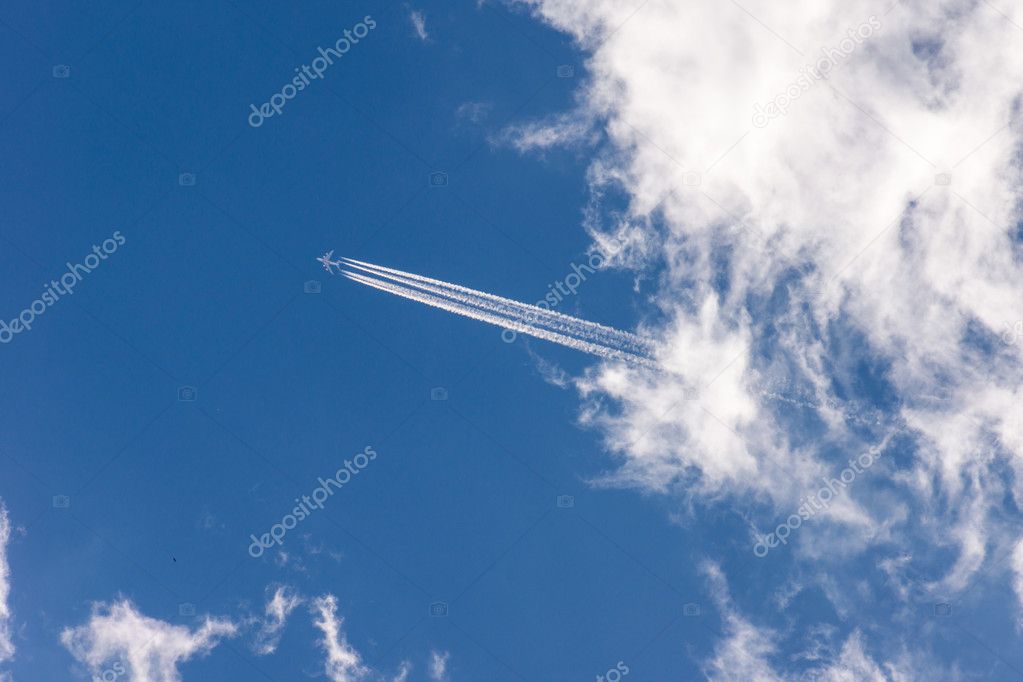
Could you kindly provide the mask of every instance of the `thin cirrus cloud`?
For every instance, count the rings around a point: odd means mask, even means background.
[[[432,651],[430,655],[429,672],[431,679],[440,682],[445,682],[447,679],[447,667],[450,656],[449,652],[444,652]]]
[[[348,641],[343,628],[344,620],[338,613],[337,598],[330,593],[312,600],[311,609],[315,617],[314,625],[322,634],[319,644],[325,654],[324,671],[331,682],[355,682],[375,673],[364,663],[360,654]],[[392,678],[392,682],[405,682],[411,670],[411,663],[402,662],[396,675]]]
[[[1014,576],[1013,581],[1013,585],[1020,607],[1020,612],[1023,613],[1023,539],[1020,539],[1014,548],[1012,556],[1012,567]],[[1023,632],[1023,616],[1017,620],[1017,627]]]
[[[126,682],[179,682],[181,677],[178,667],[187,661],[208,655],[224,640],[238,636],[245,630],[257,625],[253,649],[261,656],[276,653],[283,629],[292,611],[307,601],[290,586],[280,585],[267,588],[268,596],[263,619],[246,619],[236,622],[228,618],[205,616],[199,626],[191,628],[166,622],[144,615],[130,600],[121,599],[111,603],[94,603],[89,620],[83,624],[65,629],[61,635],[61,641],[71,654],[96,679],[113,674],[126,676]],[[369,678],[380,679],[384,677],[365,664],[360,654],[347,640],[335,595],[328,594],[309,600],[315,626],[323,635],[316,644],[324,653],[323,670],[331,682],[352,682]],[[411,672],[412,665],[405,660],[390,679],[394,682],[403,682]]]
[[[392,682],[406,682],[412,670],[411,662],[405,661],[399,666],[399,670],[392,680]]]
[[[319,644],[325,655],[323,670],[330,682],[355,682],[364,678],[373,672],[363,663],[361,654],[348,641],[344,629],[345,619],[338,614],[338,598],[329,593],[312,600],[311,610],[316,618],[313,623],[322,635]],[[407,678],[412,667],[405,661],[399,668],[397,675],[393,678],[394,682],[402,682]]]
[[[719,682],[734,680],[756,680],[762,682],[779,682],[792,679],[843,682],[847,680],[868,680],[903,682],[913,679],[961,679],[955,672],[951,676],[936,662],[906,650],[901,650],[893,660],[878,660],[871,656],[862,633],[855,628],[833,647],[826,629],[818,632],[781,631],[754,622],[739,610],[730,593],[727,577],[719,565],[707,561],[701,568],[709,594],[722,618],[722,638],[717,642],[711,655],[704,661],[702,669],[708,680]],[[777,663],[785,641],[803,637],[800,650],[789,658],[798,662],[797,671]]]
[[[9,516],[5,505],[0,499],[0,664],[14,658],[15,650],[11,634],[11,622],[12,616],[9,601],[11,585],[11,574],[7,556],[7,550],[11,534],[11,526]],[[4,674],[0,671],[0,680]]]
[[[418,10],[411,10],[409,16],[410,21],[417,36],[420,40],[425,42],[430,38],[426,28],[426,19],[424,14]]]
[[[253,649],[259,655],[266,655],[273,654],[278,647],[283,629],[291,612],[301,604],[303,600],[295,591],[286,585],[275,587],[272,597],[267,602],[265,609],[265,616],[261,622],[255,638]]]
[[[601,141],[588,173],[593,199],[584,225],[597,242],[611,235],[627,245],[616,256],[617,267],[654,272],[654,313],[642,330],[657,341],[661,374],[605,362],[576,380],[584,402],[582,414],[624,463],[602,481],[662,492],[681,490],[711,501],[729,495],[769,500],[775,512],[793,507],[847,459],[894,431],[899,456],[856,482],[841,505],[803,529],[789,549],[807,560],[805,571],[821,570],[835,557],[866,553],[899,574],[885,587],[917,581],[905,594],[957,594],[973,581],[1006,575],[1001,561],[1019,542],[1017,509],[1023,504],[1023,342],[1008,332],[1023,316],[1023,248],[1020,227],[1023,53],[1018,49],[1023,6],[955,0],[876,3],[863,0],[792,3],[612,2],[605,0],[520,0],[537,18],[572,36],[589,55],[576,109],[510,128],[507,135],[521,151]],[[934,545],[956,557],[920,580],[919,564],[894,562],[880,545],[893,541],[901,546]],[[603,210],[602,198],[620,192],[628,198],[627,211]],[[685,382],[699,387],[699,400],[679,400]],[[833,599],[854,610],[857,601],[836,590]],[[753,526],[774,525],[769,517],[753,519]]]
[[[312,603],[311,608],[316,617],[313,625],[323,633],[320,645],[326,656],[324,666],[325,675],[333,682],[353,682],[366,676],[370,670],[363,664],[360,654],[348,642],[342,628],[344,619],[338,615],[337,600],[335,596],[329,594],[315,599]]]
[[[123,670],[130,682],[178,682],[181,678],[178,667],[181,663],[209,654],[222,640],[236,636],[240,630],[236,624],[227,619],[206,617],[201,625],[193,629],[182,625],[176,625],[146,616],[129,600],[122,599],[109,604],[94,604],[89,620],[82,625],[65,629],[61,635],[61,641],[77,661],[86,667],[94,677],[101,677],[109,670]]]

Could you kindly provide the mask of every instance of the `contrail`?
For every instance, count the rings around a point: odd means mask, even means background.
[[[489,311],[503,317],[517,320],[533,326],[545,327],[555,332],[572,335],[615,347],[626,346],[631,350],[643,352],[643,348],[638,348],[628,339],[616,338],[602,331],[596,331],[579,323],[584,321],[566,316],[550,319],[532,314],[516,307],[460,292],[469,290],[455,285],[435,286],[403,276],[382,272],[349,263],[349,267],[357,268],[378,278],[384,278],[404,285],[408,288],[424,291],[462,304],[466,306]]]
[[[648,358],[639,356],[611,347],[596,344],[561,334],[545,329],[533,327],[519,320],[502,317],[392,283],[375,279],[343,270],[342,274],[356,282],[451,312],[507,329],[526,334],[608,359],[616,359],[653,368],[660,367]]]
[[[432,279],[438,286],[419,284],[405,273],[391,276],[391,282],[350,271],[343,271],[344,275],[355,282],[473,319],[556,343],[607,359],[619,360],[657,369],[659,365],[649,358],[624,350],[617,344],[596,343],[550,329],[536,326],[518,312],[518,306],[525,306],[509,299],[502,299],[510,304],[507,311],[495,310],[490,306],[482,306],[480,300],[462,292],[466,291],[475,292],[461,287],[453,290],[458,293],[456,298],[451,292],[454,285]],[[582,323],[585,327],[591,323],[564,315],[560,315],[570,322]],[[396,283],[405,280],[420,289]],[[572,326],[566,322],[564,331],[569,332]],[[609,331],[625,334],[606,326]],[[362,267],[363,271],[374,272],[367,267]],[[489,299],[484,299],[488,304],[493,302]],[[441,295],[432,295],[431,291]]]
[[[468,306],[482,308],[498,314],[514,318],[532,326],[542,326],[562,333],[587,339],[603,345],[608,345],[643,355],[650,355],[654,348],[652,342],[630,333],[549,310],[469,288],[414,274],[343,257],[349,267],[356,268],[375,276],[399,282],[412,288],[428,291],[440,296],[458,301]]]
[[[405,283],[414,288],[428,289],[427,284],[446,290],[439,295],[456,298],[453,292],[458,292],[473,299],[472,305],[479,305],[499,313],[522,318],[533,324],[538,324],[575,333],[606,342],[606,337],[612,337],[618,343],[625,344],[644,354],[653,350],[652,343],[633,334],[595,323],[576,318],[536,306],[523,303],[484,292],[411,273],[364,262],[349,258],[342,258],[351,267],[356,267],[377,276],[401,281],[396,278],[405,278]]]

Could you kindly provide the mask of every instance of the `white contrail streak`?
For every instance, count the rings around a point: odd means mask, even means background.
[[[538,307],[454,284],[349,258],[342,258],[351,267],[356,267],[376,276],[401,281],[411,287],[427,289],[444,296],[465,302],[469,305],[481,306],[501,314],[517,317],[531,324],[539,324],[563,331],[585,336],[607,343],[609,337],[615,340],[614,345],[628,345],[638,352],[647,353],[653,349],[653,344],[633,334]],[[472,299],[471,303],[455,295],[455,291]],[[430,289],[427,284],[433,285],[439,289]]]
[[[534,326],[544,326],[556,332],[585,338],[614,347],[620,347],[629,345],[615,338],[609,338],[607,334],[593,332],[587,328],[565,323],[560,320],[537,319],[533,316],[524,314],[521,310],[506,305],[496,304],[486,299],[461,293],[456,289],[430,285],[402,276],[381,272],[357,265],[347,264],[351,267],[356,268],[379,278],[384,278],[404,285],[408,288],[431,293],[473,308],[486,310],[508,319],[513,319]],[[635,350],[630,345],[628,350]]]
[[[349,271],[342,271],[346,277],[356,282],[390,293],[473,319],[556,343],[607,359],[619,360],[657,369],[657,364],[651,360],[616,348],[593,343],[545,329],[534,327],[519,319],[509,318],[403,286]]]
[[[419,275],[347,258],[341,258],[350,267],[357,268],[376,276],[400,282],[410,287],[429,291],[438,295],[456,300],[470,306],[484,308],[493,312],[518,319],[529,325],[540,325],[561,332],[589,339],[598,343],[627,349],[631,352],[648,355],[653,351],[653,344],[647,340],[630,333],[510,299]]]

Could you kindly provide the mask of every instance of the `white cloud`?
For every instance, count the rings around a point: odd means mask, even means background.
[[[237,636],[243,628],[256,627],[253,649],[258,655],[270,655],[276,653],[283,628],[292,612],[306,600],[288,585],[267,587],[268,598],[263,618],[246,618],[236,622],[223,618],[206,617],[201,626],[192,629],[145,616],[128,600],[123,599],[110,604],[94,603],[89,621],[77,627],[66,628],[61,634],[61,641],[76,659],[97,679],[114,672],[119,676],[127,673],[126,682],[180,682],[178,666],[192,658],[210,653],[222,639]],[[318,643],[326,655],[324,670],[331,682],[354,682],[365,679],[384,679],[385,675],[365,665],[359,653],[348,642],[343,629],[344,619],[338,615],[336,598],[330,594],[311,600],[310,609],[315,618],[314,625],[323,634]],[[389,677],[393,682],[406,682],[412,669],[411,662],[403,661],[394,675]],[[447,657],[445,653],[441,664],[442,676]]]
[[[477,101],[466,101],[458,106],[455,113],[457,119],[467,121],[474,124],[481,124],[490,113],[493,108],[493,104],[489,102]]]
[[[812,669],[802,671],[781,669],[773,660],[778,660],[780,634],[768,628],[760,627],[747,620],[738,610],[732,600],[724,574],[716,564],[708,563],[703,566],[712,598],[721,616],[724,636],[716,645],[713,653],[704,664],[704,672],[711,682],[780,682],[787,679],[805,679],[823,682],[908,682],[909,678],[901,672],[906,663],[883,662],[879,664],[866,653],[860,632],[854,630],[845,640],[838,655],[829,655],[827,651],[830,647],[816,640],[810,649],[790,658],[794,660],[805,660],[817,664]],[[835,637],[832,628],[816,629],[815,635],[827,639]]]
[[[450,652],[443,652],[431,651],[429,669],[431,679],[440,682],[444,682],[447,678],[447,666],[450,656]]]
[[[428,40],[429,35],[426,29],[426,21],[425,16],[420,10],[411,10],[409,16],[409,17],[418,38],[424,42]]]
[[[1013,584],[1017,597],[1021,615],[1023,612],[1023,539],[1020,539],[1016,545],[1012,554]],[[1020,629],[1023,629],[1023,614],[1017,619]]]
[[[267,655],[275,652],[280,640],[281,633],[291,612],[302,603],[302,599],[290,588],[286,586],[278,586],[275,590],[273,595],[267,603],[265,609],[265,617],[261,622],[255,641],[254,648],[258,655]]]
[[[382,679],[384,675],[364,664],[359,653],[347,640],[343,628],[344,620],[337,612],[337,601],[335,596],[329,594],[312,600],[311,609],[316,618],[314,624],[323,634],[320,644],[326,654],[325,671],[331,682],[354,682],[363,678]],[[275,647],[266,653],[274,653],[280,630],[289,613],[305,600],[286,587],[278,587],[267,606],[267,618],[260,632],[260,640],[264,640],[264,633],[269,632]],[[391,682],[406,682],[412,670],[411,662],[402,661]]]
[[[313,611],[318,617],[314,624],[323,634],[321,645],[326,654],[325,671],[331,682],[354,682],[365,677],[370,671],[362,662],[360,655],[347,641],[342,629],[343,618],[337,615],[337,601],[335,595],[327,595],[313,600]]]
[[[7,558],[7,550],[11,533],[11,527],[8,513],[4,504],[0,500],[0,663],[11,660],[16,652],[11,636],[11,622],[12,616],[9,604],[11,581],[10,567]]]
[[[894,480],[927,514],[902,516],[922,536],[957,547],[960,556],[939,586],[961,590],[1004,538],[991,527],[991,509],[1010,496],[1023,505],[1023,343],[1003,344],[998,336],[1023,316],[1023,247],[1019,244],[1022,126],[1018,106],[1023,91],[1023,53],[1018,47],[1023,5],[1004,2],[998,11],[970,0],[838,1],[707,3],[693,1],[521,0],[545,21],[573,35],[591,54],[577,109],[509,131],[523,150],[591,140],[594,127],[606,137],[589,170],[593,204],[585,224],[598,242],[610,232],[629,236],[618,266],[661,271],[645,332],[659,341],[664,374],[604,363],[579,379],[586,422],[599,428],[622,464],[606,481],[664,492],[684,487],[707,496],[744,495],[772,500],[776,509],[791,508],[819,476],[831,473],[831,452],[858,449],[878,436],[873,413],[850,415],[871,393],[859,389],[860,361],[877,359],[877,378],[893,396],[880,413],[917,447]],[[792,96],[785,114],[758,128],[753,106],[768,103],[864,24],[870,28],[823,78]],[[808,440],[778,419],[777,382],[801,387],[828,432]],[[863,507],[859,482],[843,518],[867,528],[853,540],[868,543],[887,510]],[[610,190],[627,194],[628,210],[608,215],[600,202]],[[999,474],[1006,464],[1016,473],[1013,487]],[[701,391],[697,401],[682,398],[694,384]],[[829,542],[841,546],[851,540],[836,533]]]
[[[576,111],[571,114],[560,115],[548,121],[525,123],[510,127],[502,137],[501,141],[509,143],[521,152],[543,150],[557,146],[587,142],[592,143],[597,139],[593,131],[593,122],[587,118],[580,119]]]
[[[853,632],[842,646],[840,656],[828,666],[820,670],[816,679],[822,682],[861,682],[867,680],[882,682],[890,681],[895,682],[908,682],[910,678],[902,674],[894,665],[886,664],[884,669],[868,656],[863,647],[862,638],[859,632]]]
[[[407,679],[412,669],[411,663],[405,660],[400,666],[398,672],[394,678],[393,678],[392,682],[406,682]]]
[[[123,666],[128,673],[127,682],[177,682],[181,680],[178,670],[178,665],[195,657],[208,654],[222,639],[232,637],[238,632],[237,626],[229,620],[206,617],[202,625],[194,629],[144,616],[129,600],[121,600],[111,604],[93,604],[91,618],[84,625],[65,629],[61,634],[61,641],[75,659],[87,667],[93,676],[101,676],[105,670],[115,665]]]
[[[774,673],[768,661],[769,656],[775,651],[775,634],[768,630],[755,627],[736,611],[732,603],[725,576],[717,565],[710,563],[703,565],[711,595],[721,615],[725,637],[716,645],[712,657],[706,662],[704,672],[710,680],[748,680],[752,682],[778,681],[780,677]]]
[[[526,343],[525,346],[527,352],[534,363],[538,372],[546,383],[562,389],[568,388],[571,384],[569,375],[560,367],[555,363],[536,353],[533,349],[531,344]]]

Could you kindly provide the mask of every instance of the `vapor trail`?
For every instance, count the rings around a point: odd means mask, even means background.
[[[589,339],[598,343],[627,349],[631,352],[647,355],[653,351],[653,343],[628,332],[499,296],[415,274],[347,258],[341,258],[350,267],[357,268],[376,276],[400,282],[410,287],[426,290],[444,297],[453,299],[470,306],[484,308],[493,312],[515,318],[531,325],[540,325],[556,331]]]
[[[348,271],[341,271],[346,277],[356,282],[393,294],[473,319],[556,343],[607,359],[619,360],[652,368],[659,366],[651,360],[616,348],[593,343],[545,329],[534,327],[519,319],[505,317],[451,300],[446,299],[393,283]]]
[[[486,310],[501,316],[535,326],[539,325],[550,329],[555,332],[589,339],[605,345],[616,347],[629,346],[630,351],[635,349],[619,339],[598,332],[594,332],[585,326],[565,323],[560,320],[549,320],[526,314],[514,307],[495,303],[487,299],[459,292],[465,287],[456,289],[430,285],[407,277],[378,271],[357,265],[348,264],[351,268],[356,268],[379,278],[384,278],[407,286],[407,288],[428,292],[473,308]],[[583,322],[574,318],[567,319]]]

